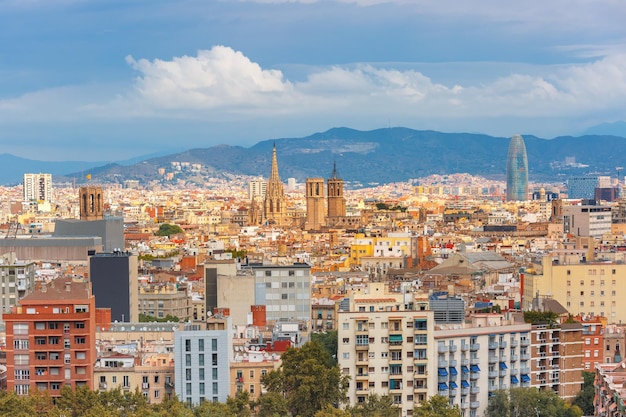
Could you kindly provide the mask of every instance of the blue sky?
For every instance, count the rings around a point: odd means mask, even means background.
[[[520,0],[512,3],[499,0],[305,0],[218,1],[214,0],[0,0],[0,152],[41,160],[83,160],[116,161],[139,155],[206,147],[222,143],[247,146],[266,139],[307,136],[339,125],[364,130],[395,126],[451,132],[478,132],[508,137],[518,133],[542,136],[577,135],[594,125],[626,120],[626,3],[622,0]]]

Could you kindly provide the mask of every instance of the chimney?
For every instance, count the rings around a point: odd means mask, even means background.
[[[66,292],[70,292],[71,290],[71,280],[69,280],[65,282],[65,290]]]

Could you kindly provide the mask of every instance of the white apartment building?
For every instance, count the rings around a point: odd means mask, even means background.
[[[261,178],[257,180],[253,180],[249,182],[249,193],[248,191],[249,199],[251,200],[256,197],[265,198],[267,187],[267,182]]]
[[[43,201],[50,202],[52,199],[52,175],[44,173],[35,174],[33,173],[26,173],[23,177],[23,201]]]
[[[454,325],[434,331],[434,338],[437,370],[427,382],[437,388],[435,393],[449,398],[451,404],[460,406],[462,417],[482,417],[487,407],[489,397],[495,390],[531,386],[530,369],[530,339],[531,324],[509,324],[500,314],[477,314],[472,317],[472,324],[465,327]]]
[[[232,335],[230,331],[226,330],[196,330],[176,331],[174,335],[175,389],[177,397],[189,405],[196,405],[204,401],[225,402],[230,392],[230,376],[229,363],[233,360]],[[230,321],[227,326],[230,328]]]

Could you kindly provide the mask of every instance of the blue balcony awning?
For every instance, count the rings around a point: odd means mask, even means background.
[[[389,341],[392,342],[402,342],[403,340],[403,339],[402,335],[393,334],[389,336]]]
[[[448,370],[447,372],[446,368],[438,368],[438,375],[441,376],[448,376]]]
[[[516,378],[518,377],[513,375],[510,377],[511,383],[512,384],[518,384],[519,382],[518,378]]]
[[[498,364],[500,365],[500,369],[504,370],[509,368],[508,367],[506,364],[507,363],[501,362]]]
[[[458,384],[457,386],[456,382],[452,381],[451,383],[450,381],[450,389],[456,389],[458,388]]]
[[[458,375],[458,373],[455,367],[450,367],[449,370],[450,374],[453,375]]]
[[[461,383],[462,388],[469,388],[470,386],[469,382],[465,380],[462,380]]]
[[[470,369],[471,369],[472,372],[480,372],[480,369],[478,365],[471,365]]]
[[[521,375],[521,381],[524,382],[530,382],[531,379],[530,378],[528,375]]]
[[[468,373],[470,372],[468,367],[464,365],[461,366],[462,373]]]
[[[448,385],[445,383],[438,383],[438,388],[440,391],[447,390],[448,390]]]

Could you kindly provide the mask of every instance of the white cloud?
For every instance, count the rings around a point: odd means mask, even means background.
[[[371,65],[360,65],[350,68],[336,66],[312,72],[305,81],[290,83],[279,70],[264,69],[243,55],[227,47],[219,46],[207,51],[200,51],[196,57],[187,56],[167,61],[128,60],[140,74],[136,83],[135,99],[154,109],[186,109],[195,110],[210,109],[245,115],[260,114],[309,113],[313,116],[341,111],[354,114],[369,114],[380,111],[413,114],[418,111],[421,116],[442,117],[490,117],[496,115],[549,117],[553,115],[567,115],[575,117],[586,112],[613,108],[626,105],[626,55],[615,55],[590,63],[565,66],[547,66],[538,74],[513,73],[478,85],[464,85],[462,73],[457,82],[449,86],[434,82],[424,74],[413,70],[402,71],[391,68],[377,68]]]

